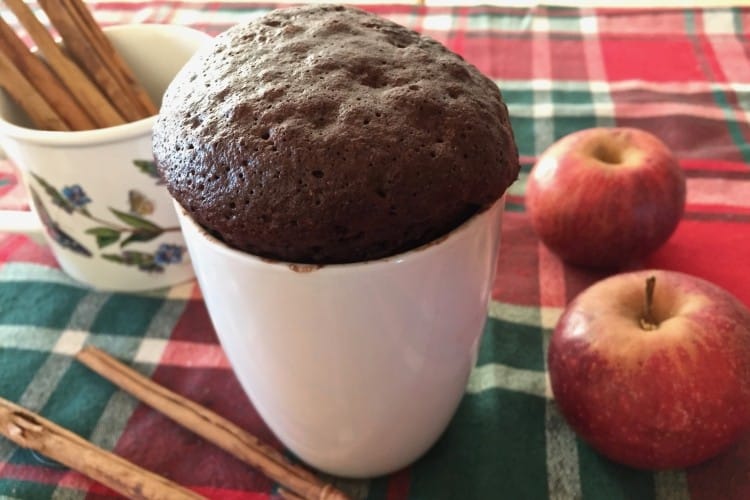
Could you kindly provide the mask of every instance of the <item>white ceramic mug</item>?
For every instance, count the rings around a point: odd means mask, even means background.
[[[134,291],[161,288],[191,279],[194,275],[170,196],[159,180],[152,159],[151,133],[155,117],[103,129],[69,132],[45,131],[29,127],[25,116],[5,94],[0,91],[0,145],[8,156],[20,169],[35,212],[0,212],[0,231],[31,232],[44,229],[45,237],[62,269],[73,278],[95,288],[107,290]],[[106,34],[157,104],[173,77],[198,48],[211,39],[207,34],[185,27],[162,25],[124,25],[105,29]]]
[[[208,310],[223,347],[242,386],[269,427],[288,448],[307,463],[328,473],[351,477],[368,477],[388,473],[413,462],[431,446],[446,428],[461,399],[476,358],[495,270],[504,197],[447,235],[417,249],[388,258],[359,263],[315,267],[273,262],[234,250],[208,234],[179,205],[175,204]]]

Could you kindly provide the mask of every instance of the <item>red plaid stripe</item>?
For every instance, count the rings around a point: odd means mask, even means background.
[[[688,203],[686,216],[669,242],[639,265],[686,271],[720,284],[750,305],[750,167],[750,110],[748,106],[750,91],[750,9],[645,10],[478,7],[426,7],[373,5],[364,8],[431,35],[462,55],[505,88],[517,132],[529,123],[528,134],[521,137],[525,163],[530,163],[557,137],[583,123],[628,125],[650,130],[664,139],[677,154],[688,176]],[[265,478],[141,405],[130,416],[114,451],[213,498],[273,498],[274,485]],[[280,448],[245,396],[227,366],[201,298],[196,292],[186,303],[153,374],[153,379],[215,410]],[[522,209],[522,188],[507,197],[517,210],[506,213],[493,299],[502,305],[557,310],[602,275],[565,266],[540,243]],[[161,1],[132,2],[92,1],[96,16],[104,25],[131,22],[172,22],[186,24],[216,34],[238,21],[272,8],[274,4]],[[726,455],[689,471],[686,476],[691,499],[750,498],[750,441],[746,439]],[[0,463],[0,477],[88,492],[88,498],[111,498],[111,493],[76,474],[38,465]],[[4,235],[0,237],[0,262],[56,265],[49,251],[24,237]],[[370,490],[372,498],[401,499],[413,492],[415,468],[407,468],[387,478],[358,483],[360,491]],[[0,163],[0,197],[5,205],[14,203],[14,193],[21,193],[11,174]]]

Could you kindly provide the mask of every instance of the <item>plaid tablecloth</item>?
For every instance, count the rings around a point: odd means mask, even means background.
[[[443,41],[497,81],[508,100],[524,166],[521,178],[510,190],[498,272],[479,360],[457,414],[438,444],[415,464],[386,478],[335,482],[358,499],[457,499],[486,498],[531,499],[750,499],[750,436],[723,456],[689,470],[649,473],[616,465],[595,453],[569,430],[557,411],[546,382],[545,357],[547,339],[563,307],[577,292],[603,276],[568,267],[547,251],[533,233],[523,206],[525,178],[538,153],[562,135],[585,127],[623,125],[641,127],[662,137],[675,151],[688,176],[688,211],[672,239],[640,265],[685,271],[720,284],[750,306],[750,38],[750,9],[682,10],[587,10],[544,8],[425,8],[381,5],[364,7]],[[103,347],[158,382],[213,409],[275,445],[279,446],[242,392],[218,343],[195,283],[147,294],[99,293],[79,286],[59,270],[48,249],[22,236],[0,235],[0,395],[30,408],[102,446],[212,498],[275,498],[275,485],[260,474],[152,411],[73,361],[71,355],[86,343]],[[103,2],[94,3],[96,18],[103,24],[156,22],[190,25],[214,34],[273,8],[268,4],[205,2]],[[0,439],[0,493],[5,498],[111,498],[113,492]],[[22,206],[27,202],[7,161],[0,164],[0,193],[4,206]]]

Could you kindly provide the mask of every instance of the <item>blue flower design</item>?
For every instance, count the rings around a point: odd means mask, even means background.
[[[156,251],[154,255],[154,262],[160,265],[173,264],[179,263],[182,261],[183,253],[183,247],[171,244],[161,244]]]
[[[65,198],[72,204],[76,207],[82,207],[91,202],[91,200],[80,185],[76,184],[71,186],[66,186],[62,189],[62,193]]]

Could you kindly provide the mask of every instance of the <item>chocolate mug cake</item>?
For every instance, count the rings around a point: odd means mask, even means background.
[[[321,264],[357,262],[380,258],[415,248],[451,231],[472,215],[500,198],[519,173],[518,155],[506,107],[496,84],[441,44],[404,27],[361,10],[340,6],[310,6],[273,11],[257,20],[230,28],[190,61],[168,88],[154,132],[154,156],[169,191],[197,223],[233,248],[258,256],[290,262]]]

